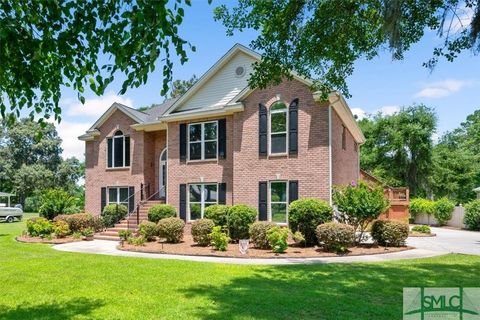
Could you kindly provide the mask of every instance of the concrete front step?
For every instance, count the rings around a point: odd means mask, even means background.
[[[94,237],[94,239],[102,240],[119,241],[120,241],[120,238],[117,236],[110,236],[98,234],[95,234]]]

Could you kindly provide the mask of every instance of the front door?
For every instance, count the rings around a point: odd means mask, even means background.
[[[167,178],[167,149],[165,148],[162,152],[160,156],[160,162],[159,160],[160,165],[159,170],[159,197],[161,198],[165,198],[166,194]]]

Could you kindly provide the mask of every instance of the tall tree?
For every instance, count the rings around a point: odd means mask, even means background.
[[[175,80],[172,84],[172,86],[169,92],[168,97],[170,99],[179,97],[182,95],[195,84],[198,80],[198,78],[194,75],[188,80]]]

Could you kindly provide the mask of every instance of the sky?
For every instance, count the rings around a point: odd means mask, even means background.
[[[380,56],[369,61],[361,60],[356,63],[354,73],[347,81],[351,96],[347,101],[353,112],[360,117],[379,112],[390,114],[399,110],[401,106],[407,106],[417,102],[434,108],[438,117],[438,128],[433,137],[437,138],[447,131],[454,129],[470,114],[480,107],[480,56],[475,56],[470,52],[465,52],[453,62],[442,61],[432,72],[421,65],[432,57],[433,48],[441,42],[434,32],[428,32],[419,43],[413,46],[402,61],[392,61],[390,52],[385,51]],[[139,88],[129,90],[122,96],[118,95],[123,78],[118,76],[101,98],[90,92],[86,96],[86,102],[83,106],[78,100],[75,92],[63,88],[60,104],[62,108],[62,122],[56,126],[62,140],[63,154],[65,158],[73,156],[84,160],[84,143],[76,138],[85,132],[115,101],[136,108],[162,102],[164,98],[160,96],[162,81],[161,67],[149,76],[147,84]],[[186,8],[184,22],[180,29],[180,34],[197,48],[196,52],[189,52],[189,61],[182,65],[175,59],[173,79],[189,79],[194,73],[198,77],[208,70],[216,61],[237,42],[247,46],[256,36],[255,31],[247,31],[228,37],[222,24],[213,20],[213,8],[221,2],[215,0],[211,6],[205,1],[195,0],[190,8]]]

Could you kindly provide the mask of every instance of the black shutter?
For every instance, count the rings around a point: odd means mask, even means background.
[[[226,119],[221,119],[219,120],[218,121],[218,135],[219,133],[218,142],[218,155],[220,159],[225,159],[226,157],[226,139],[227,141],[226,132]]]
[[[180,196],[179,211],[180,219],[186,220],[186,199],[187,195],[186,188],[186,184],[180,184]]]
[[[128,137],[125,137],[125,151],[124,149],[125,155],[125,163],[124,165],[128,167],[130,166],[130,137],[126,136]]]
[[[101,190],[101,213],[103,213],[103,210],[106,205],[106,187],[102,187]]]
[[[224,205],[226,204],[226,183],[220,183],[219,186],[218,199],[218,203]]]
[[[128,203],[129,209],[129,213],[133,212],[135,208],[135,199],[134,192],[135,194],[135,189],[132,185],[132,187],[129,187],[129,195],[128,193],[129,199]]]
[[[113,167],[112,150],[113,139],[112,138],[108,138],[107,141],[107,167],[109,168]]]
[[[290,181],[289,182],[289,203],[290,203],[298,199],[298,181],[296,180],[292,180]]]
[[[289,154],[297,154],[298,152],[298,105],[299,99],[297,98],[290,103],[289,110]]]
[[[262,157],[267,155],[268,127],[268,112],[266,106],[261,103],[259,105],[259,153]]]
[[[180,152],[180,159],[181,161],[185,161],[187,157],[187,124],[180,124],[180,144],[179,148]]]
[[[267,216],[267,192],[268,194],[267,182],[263,181],[259,182],[259,203],[258,207],[259,215],[259,220],[262,221],[267,221],[268,217]]]

